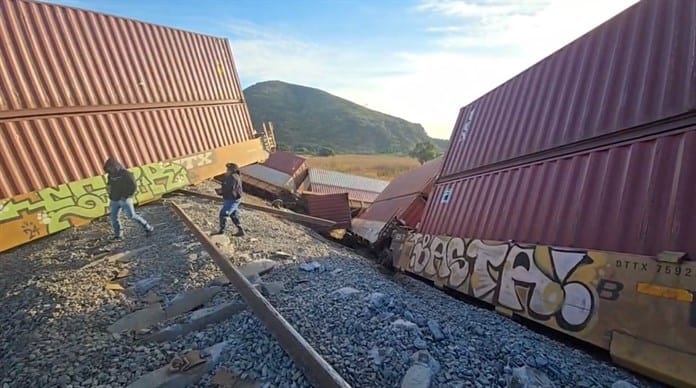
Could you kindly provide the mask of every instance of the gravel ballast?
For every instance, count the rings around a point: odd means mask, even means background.
[[[141,341],[143,333],[110,334],[106,329],[121,317],[156,303],[142,300],[147,293],[156,294],[165,310],[180,293],[213,285],[223,274],[171,209],[160,203],[136,209],[157,229],[149,239],[138,226],[123,218],[126,240],[113,243],[96,240],[110,237],[111,229],[106,217],[81,228],[63,232],[0,255],[0,290],[3,296],[0,320],[2,360],[0,367],[0,382],[8,387],[48,386],[126,386],[151,371],[165,366],[175,355],[189,349],[200,349],[227,342],[214,368],[203,377],[198,386],[211,386],[216,371],[224,370],[261,386],[306,387],[310,384],[261,323],[248,310],[164,342]],[[325,240],[307,228],[262,212],[243,209],[241,213],[247,236],[235,238],[232,224],[227,232],[234,264],[239,265],[263,258],[275,261],[276,268],[260,277],[260,290],[297,331],[354,387],[398,387],[410,368],[426,377],[432,387],[504,387],[523,366],[543,373],[556,387],[609,387],[620,380],[638,386],[656,386],[589,354],[535,332],[494,312],[459,301],[428,285],[404,275],[387,273],[369,260],[337,244]],[[219,203],[200,198],[177,196],[172,197],[206,233],[215,230]],[[243,303],[232,285],[218,285],[220,289],[204,308],[229,303]],[[116,250],[145,248],[125,263],[103,260],[83,269],[86,264]],[[189,321],[201,311],[180,314],[153,325],[149,333]],[[104,289],[114,272],[128,268],[130,274],[121,282],[131,293]]]

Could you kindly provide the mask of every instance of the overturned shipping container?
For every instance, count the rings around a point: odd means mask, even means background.
[[[696,209],[689,202],[696,194],[696,2],[689,0],[643,0],[479,99],[461,109],[440,174],[426,208],[418,233],[399,233],[394,237],[397,267],[495,305],[503,314],[518,315],[610,350],[614,361],[676,386],[693,386],[696,376]]]
[[[384,234],[385,228],[391,222],[397,222],[414,229],[422,218],[427,199],[432,189],[436,177],[442,165],[442,156],[407,172],[393,179],[385,189],[378,195],[373,203],[362,213],[352,220],[351,230],[356,234],[371,244],[375,244]]]
[[[363,209],[368,207],[387,186],[389,182],[381,180],[343,173],[315,168],[309,168],[306,181],[302,186],[309,189],[302,189],[306,191],[323,194],[329,194],[348,193],[351,208],[356,209]]]
[[[264,160],[267,155],[255,133],[242,94],[232,54],[227,40],[69,7],[23,0],[0,0],[0,166],[0,251],[7,249],[104,215],[108,205],[102,166],[110,155],[121,161],[136,174],[139,188],[134,200],[141,203],[154,199],[167,192],[222,173],[226,162],[233,161],[242,165]]]

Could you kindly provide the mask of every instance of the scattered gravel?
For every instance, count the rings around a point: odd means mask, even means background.
[[[309,383],[265,328],[248,310],[167,342],[144,342],[134,332],[112,335],[105,329],[120,318],[153,303],[136,298],[153,293],[162,298],[165,309],[180,293],[214,284],[223,275],[170,208],[158,203],[137,209],[157,230],[148,240],[137,226],[124,219],[126,240],[113,244],[99,239],[109,237],[111,230],[106,217],[80,229],[66,231],[3,254],[0,263],[0,330],[1,340],[0,385],[12,387],[37,386],[126,386],[147,373],[165,366],[175,355],[189,349],[199,349],[228,341],[216,366],[202,380],[198,386],[212,386],[211,377],[220,369],[268,387],[308,387]],[[520,367],[533,367],[558,386],[608,387],[620,380],[640,387],[650,385],[625,371],[530,330],[495,313],[458,301],[423,283],[401,274],[389,274],[372,262],[336,244],[323,239],[309,229],[261,212],[242,209],[241,215],[247,236],[231,237],[234,227],[228,231],[234,263],[240,265],[258,259],[273,259],[279,266],[259,278],[267,285],[259,287],[273,305],[353,387],[397,387],[411,366],[428,371],[433,387],[504,387]],[[216,229],[219,204],[204,199],[172,196],[206,233]],[[83,269],[107,250],[147,248],[127,263],[115,263],[105,260]],[[204,307],[242,302],[234,287],[222,284],[221,289]],[[105,283],[122,268],[130,270],[122,285],[137,290],[135,294],[105,290]],[[204,313],[200,311],[170,318],[153,326],[152,333],[174,324],[184,324]],[[212,193],[211,184],[196,189]]]

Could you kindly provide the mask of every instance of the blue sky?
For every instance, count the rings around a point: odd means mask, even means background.
[[[52,0],[52,2],[229,38],[243,88],[264,80],[280,80],[321,89],[367,107],[421,124],[431,136],[448,139],[460,108],[633,4],[638,0],[287,0],[168,0]]]

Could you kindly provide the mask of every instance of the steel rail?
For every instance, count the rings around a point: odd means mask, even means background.
[[[289,219],[293,221],[307,223],[323,227],[331,228],[336,225],[335,221],[325,219],[288,211],[281,210],[266,206],[257,205],[242,201],[241,208],[248,208],[261,211]],[[183,194],[199,197],[205,199],[221,202],[224,200],[220,197],[184,189],[176,190]]]
[[[175,202],[171,201],[170,205],[201,243],[204,248],[210,255],[225,275],[236,288],[250,309],[265,326],[303,373],[310,383],[317,387],[342,387],[349,388],[350,386],[310,345],[236,268],[217,248],[209,238]]]

